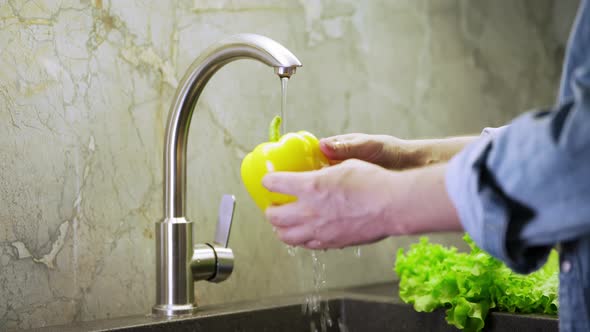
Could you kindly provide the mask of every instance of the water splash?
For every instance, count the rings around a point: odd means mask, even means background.
[[[328,328],[333,326],[333,323],[330,315],[329,306],[327,302],[326,301],[323,305],[321,304],[322,309],[320,309],[320,322],[321,330],[322,332],[326,332]]]
[[[325,287],[326,283],[325,276],[325,272],[326,266],[320,259],[316,251],[311,251],[312,265],[312,279],[313,285],[312,292],[307,295],[302,306],[302,313],[311,317],[319,313],[319,323],[321,332],[326,332],[328,328],[333,326],[333,322],[330,313],[328,302],[322,302],[321,292]],[[310,325],[310,331],[314,332],[318,330],[314,319],[312,318]]]
[[[318,257],[317,252],[313,251],[311,252],[312,264],[312,292],[306,296],[302,309],[303,313],[310,315],[314,313],[319,312],[321,299],[320,291],[322,287],[325,283],[325,278],[324,274],[325,270],[325,264],[321,263]]]
[[[287,246],[286,245],[288,255],[292,257],[295,257],[297,255],[298,249],[297,247]]]
[[[339,319],[338,317],[337,322],[339,329],[340,332],[348,332],[348,329],[344,322],[340,317]]]

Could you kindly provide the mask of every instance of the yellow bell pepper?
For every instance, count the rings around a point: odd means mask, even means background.
[[[262,179],[268,172],[277,171],[290,171],[295,172],[316,170],[329,165],[328,160],[320,150],[318,139],[312,134],[306,131],[299,131],[295,133],[287,133],[281,137],[279,128],[281,121],[280,116],[276,116],[271,122],[269,132],[269,141],[258,145],[255,149],[244,158],[241,165],[241,174],[244,185],[258,207],[264,211],[270,205],[279,205],[294,201],[296,197],[288,195],[270,192],[262,185]]]

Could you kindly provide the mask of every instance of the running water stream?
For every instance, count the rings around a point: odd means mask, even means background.
[[[281,111],[281,132],[286,135],[286,109],[287,93],[288,77],[282,77],[281,80],[281,94],[282,98]]]
[[[302,306],[302,313],[310,317],[310,332],[326,332],[334,323],[330,316],[328,301],[322,302],[320,293],[325,289],[326,279],[326,266],[320,259],[318,251],[311,251],[312,279],[312,290],[307,295]],[[288,76],[281,78],[281,132],[287,134],[286,122],[287,104],[287,94]],[[291,257],[295,257],[298,252],[296,247],[286,246],[288,253]],[[342,322],[338,321],[340,331],[346,331],[346,328]],[[319,322],[314,318],[319,314]],[[357,254],[360,257],[360,248]]]

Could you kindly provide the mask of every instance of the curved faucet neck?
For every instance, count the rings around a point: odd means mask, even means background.
[[[259,35],[249,34],[242,34],[233,36],[211,47],[200,57],[194,61],[181,81],[175,95],[173,103],[169,113],[165,138],[164,153],[164,205],[165,221],[174,222],[185,222],[185,214],[187,143],[192,115],[200,95],[210,78],[221,68],[228,63],[243,58],[257,60],[275,68],[275,73],[281,77],[290,77],[301,64],[299,60],[287,49],[273,40]]]

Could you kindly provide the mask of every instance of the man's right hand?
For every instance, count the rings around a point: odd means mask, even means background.
[[[359,133],[352,133],[320,139],[320,149],[332,163],[336,164],[348,159],[357,159],[369,162],[391,170],[400,170],[420,167],[435,163],[448,161],[467,144],[473,141],[478,137],[461,137],[441,139],[413,140],[406,140],[387,135],[371,135]]]
[[[373,163],[388,169],[401,169],[414,167],[418,166],[417,156],[415,151],[411,149],[407,141],[392,136],[384,135],[371,135],[359,133],[352,133],[325,138],[320,140],[320,147],[322,151],[334,164],[349,159],[357,159]]]

